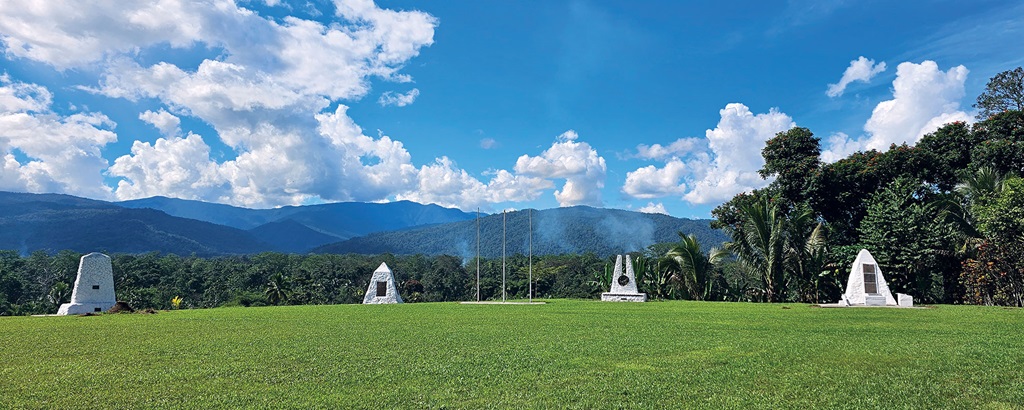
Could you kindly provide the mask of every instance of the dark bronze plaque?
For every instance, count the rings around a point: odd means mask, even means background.
[[[376,296],[381,297],[386,296],[387,294],[387,282],[381,281],[376,282],[377,286],[376,287]]]

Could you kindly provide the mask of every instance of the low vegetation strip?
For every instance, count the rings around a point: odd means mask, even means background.
[[[545,305],[462,305],[455,303],[301,306],[163,311],[156,314],[112,314],[90,317],[0,317],[0,408],[741,408],[1024,408],[1024,373],[1019,364],[1024,345],[1019,332],[1024,310],[971,306],[941,306],[931,309],[823,309],[800,305],[695,302],[613,303],[556,299]]]

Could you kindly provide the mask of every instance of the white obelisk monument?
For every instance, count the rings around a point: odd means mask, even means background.
[[[71,315],[100,312],[104,312],[114,306],[116,302],[111,261],[107,255],[95,252],[81,257],[76,279],[74,286],[70,303],[62,304],[59,308],[57,315]]]
[[[647,298],[646,294],[638,292],[635,276],[630,256],[627,254],[625,258],[625,271],[623,271],[623,258],[621,254],[617,256],[614,270],[612,275],[610,292],[602,293],[601,301],[646,302]]]

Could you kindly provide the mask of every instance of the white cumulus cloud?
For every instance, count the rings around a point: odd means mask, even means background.
[[[699,138],[681,138],[666,146],[658,144],[647,145],[643,144],[638,145],[636,157],[643,159],[663,160],[672,157],[684,156],[691,153],[703,151],[707,149],[707,140]]]
[[[517,202],[537,199],[544,190],[552,189],[555,185],[550,180],[513,174],[505,170],[498,170],[486,185],[465,171],[457,167],[455,163],[445,156],[436,160],[433,164],[422,166],[418,174],[418,184],[415,188],[397,196],[398,200],[410,200],[422,203],[432,203],[448,207],[456,207],[467,211],[479,208],[489,209],[490,204],[512,201]]]
[[[577,142],[578,136],[575,131],[570,130],[558,136],[554,144],[538,156],[523,155],[517,159],[514,169],[517,174],[547,179],[564,179],[565,183],[560,190],[555,191],[554,196],[561,206],[586,205],[602,206],[601,190],[604,186],[607,167],[604,159],[587,142]]]
[[[108,164],[101,154],[101,148],[117,140],[117,135],[110,130],[117,125],[106,116],[98,113],[79,113],[63,116],[51,111],[52,94],[46,88],[38,85],[13,82],[5,75],[0,77],[0,166],[0,190],[32,192],[59,192],[99,198],[110,198],[110,189],[103,184],[102,173]]]
[[[683,181],[684,177],[692,173],[680,158],[671,158],[662,168],[651,165],[646,166],[627,173],[625,182],[622,191],[635,198],[657,198],[675,195],[681,196],[686,190],[686,185]]]
[[[165,136],[175,135],[180,133],[180,119],[176,116],[164,110],[156,112],[148,110],[139,115],[139,119],[154,126]]]
[[[847,86],[854,81],[858,81],[867,83],[876,75],[886,70],[886,62],[881,62],[877,63],[873,60],[860,56],[857,60],[853,60],[844,72],[839,82],[835,84],[829,84],[826,94],[830,97],[835,97],[842,96]]]
[[[870,135],[867,145],[868,149],[887,149],[890,144],[907,142],[913,145],[924,135],[933,131],[946,122],[958,121],[969,121],[971,117],[960,109],[960,101],[965,95],[964,85],[969,71],[963,66],[957,66],[943,72],[934,61],[925,61],[920,64],[905,62],[897,66],[897,76],[893,83],[893,99],[881,102],[876,106],[864,127],[865,131]]]
[[[0,13],[0,41],[9,57],[40,62],[61,70],[82,68],[102,73],[99,83],[79,88],[104,96],[131,100],[154,99],[164,105],[138,117],[158,128],[164,137],[152,143],[136,142],[129,154],[116,159],[106,174],[120,180],[114,192],[118,199],[163,195],[262,207],[301,203],[306,199],[380,201],[407,191],[416,185],[419,171],[401,142],[384,135],[366,136],[340,103],[334,111],[323,111],[341,100],[357,100],[368,95],[372,78],[395,82],[412,81],[399,71],[424,48],[432,44],[437,19],[424,12],[385,10],[369,0],[337,0],[333,20],[326,23],[289,16],[270,18],[243,7],[245,3],[168,0],[128,3],[11,0]],[[210,55],[191,67],[170,62],[142,63],[140,51],[163,46]],[[0,94],[0,105],[20,104],[22,114],[49,106],[50,94],[21,86]],[[85,124],[100,132],[101,141],[113,141],[117,136],[105,129],[114,126],[100,114],[82,114],[61,119],[47,113],[51,127]],[[106,165],[97,148],[105,143],[81,138],[69,144],[95,163],[90,177],[100,182]],[[212,126],[216,135],[180,137],[181,117],[193,117]],[[234,151],[225,162],[212,159],[207,142],[215,138]],[[3,160],[5,182],[16,165],[21,175],[39,164],[16,164],[18,156],[6,155]],[[396,106],[411,103],[419,91],[393,95]],[[32,159],[40,156],[19,139],[17,151]],[[82,192],[58,188],[38,188],[62,192]],[[11,152],[11,142],[4,142],[4,152]]]
[[[152,144],[139,141],[134,142],[131,149],[131,154],[119,157],[109,169],[110,174],[125,178],[118,183],[117,193],[120,198],[141,198],[171,193],[186,199],[219,199],[228,187],[228,180],[221,174],[219,165],[210,160],[210,148],[199,135],[189,134],[186,138],[172,137],[158,139]]]
[[[761,153],[766,141],[778,133],[796,126],[791,117],[773,108],[768,113],[754,114],[744,104],[732,103],[720,111],[721,118],[716,128],[705,131],[712,158],[703,177],[691,184],[691,190],[684,195],[684,199],[692,203],[703,204],[727,200],[736,194],[765,186],[770,182],[761,178],[757,172],[764,164]]]
[[[418,171],[415,185],[407,191],[397,195],[397,199],[402,199],[472,210],[478,207],[489,210],[493,204],[535,200],[546,191],[556,188],[556,180],[566,181],[553,193],[560,206],[587,205],[600,206],[606,171],[606,162],[589,144],[579,141],[576,133],[571,130],[558,136],[551,146],[536,156],[523,155],[518,158],[512,171],[501,169],[485,172],[491,177],[486,183],[457,167],[454,161],[446,157],[437,158],[434,163],[422,166]]]
[[[823,154],[823,159],[835,161],[859,150],[886,150],[893,144],[915,144],[920,138],[945,124],[956,121],[973,122],[972,116],[960,109],[960,100],[966,95],[964,86],[968,73],[968,69],[961,65],[942,71],[934,61],[927,60],[919,64],[907,62],[898,64],[896,78],[893,82],[893,98],[877,104],[864,126],[865,136],[853,139],[842,133],[830,136],[828,149]]]
[[[391,106],[404,107],[413,103],[420,93],[417,88],[415,88],[404,94],[391,92],[391,91],[384,92],[380,97],[378,103],[382,106]]]
[[[627,173],[622,191],[631,197],[647,199],[679,195],[689,203],[704,204],[727,200],[738,193],[766,186],[770,181],[763,180],[757,172],[764,164],[761,152],[766,141],[778,133],[796,126],[791,117],[773,108],[766,113],[754,114],[744,104],[732,103],[720,110],[720,119],[716,128],[706,130],[704,143],[691,139],[682,139],[665,148],[657,144],[650,146],[642,145],[637,148],[644,158],[657,159],[668,157],[662,166],[648,165]]]
[[[661,214],[668,215],[668,212],[663,204],[659,202],[656,204],[652,202],[648,202],[648,204],[638,209],[638,211],[644,213],[657,214]]]

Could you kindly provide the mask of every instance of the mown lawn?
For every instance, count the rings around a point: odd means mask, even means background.
[[[432,304],[308,306],[195,310],[90,317],[0,318],[0,408],[490,408],[970,408],[993,409],[1024,408],[1024,310],[965,306],[941,306],[930,309],[825,309],[801,305],[677,302],[636,304],[557,300],[541,306]]]

